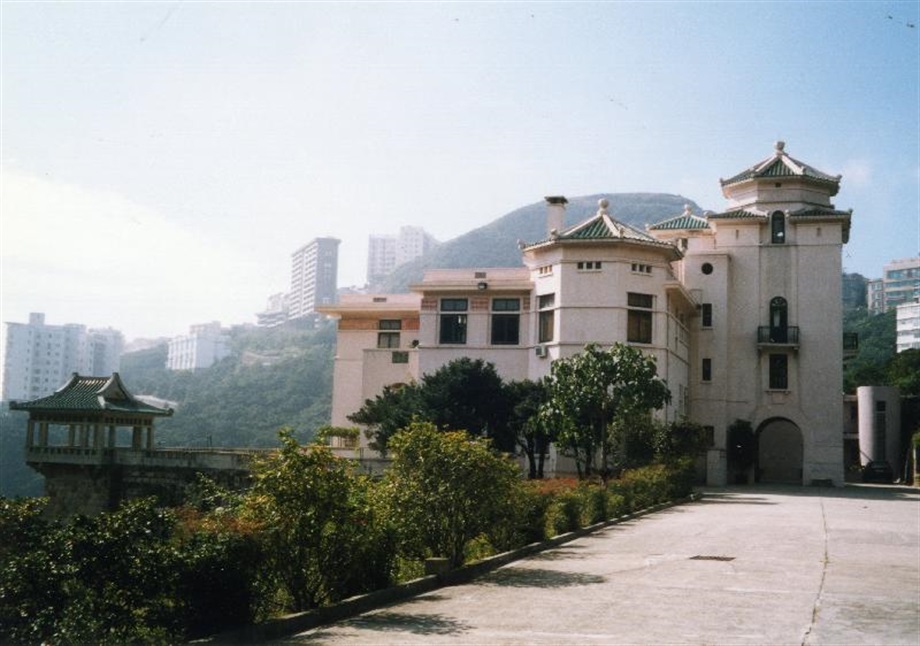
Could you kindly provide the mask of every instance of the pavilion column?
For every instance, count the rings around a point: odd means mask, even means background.
[[[48,447],[48,423],[44,421],[40,422],[39,431],[39,445],[42,447]]]
[[[113,424],[108,426],[108,437],[107,448],[115,448],[116,440],[116,425]]]
[[[87,448],[89,444],[89,439],[88,424],[84,422],[80,424],[79,429],[79,446],[83,448]]]
[[[32,448],[34,445],[34,429],[35,422],[30,418],[27,423],[26,444],[26,448]]]
[[[74,447],[76,444],[76,437],[77,425],[72,423],[68,427],[68,441],[67,443],[69,447]]]
[[[140,450],[142,448],[143,434],[143,428],[139,426],[135,425],[132,431],[132,449],[136,450]]]
[[[146,448],[148,450],[154,450],[154,429],[152,425],[147,426]]]
[[[93,425],[93,448],[98,451],[102,449],[103,443],[103,426],[97,423]]]

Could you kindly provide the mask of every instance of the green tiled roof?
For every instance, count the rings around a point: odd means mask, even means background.
[[[811,180],[839,186],[840,176],[832,176],[789,156],[784,150],[784,142],[777,142],[774,154],[751,167],[728,179],[720,180],[722,187],[749,180],[761,178],[774,178],[793,177],[806,178]]]
[[[707,219],[763,219],[767,217],[765,214],[760,214],[740,209],[737,210],[714,214],[709,214]]]
[[[803,209],[790,213],[790,217],[817,217],[852,216],[852,211],[844,211],[831,208],[812,207],[810,208]]]
[[[172,409],[165,409],[150,405],[132,396],[123,385],[117,372],[110,377],[81,376],[74,372],[72,377],[65,385],[49,396],[25,402],[10,402],[11,410],[41,411],[105,412],[128,413],[159,416],[172,416]]]
[[[648,227],[649,230],[704,230],[710,228],[708,221],[704,218],[693,214],[688,205],[683,214],[658,223],[653,224]]]

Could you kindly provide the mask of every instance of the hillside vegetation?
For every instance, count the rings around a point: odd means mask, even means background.
[[[288,425],[302,442],[309,440],[316,428],[329,422],[335,337],[335,323],[327,322],[317,329],[306,330],[293,327],[237,330],[232,333],[231,355],[210,368],[193,372],[165,370],[166,345],[122,356],[120,373],[132,394],[153,396],[176,403],[174,416],[157,420],[157,441],[159,445],[174,447],[254,447],[277,446],[277,429]]]

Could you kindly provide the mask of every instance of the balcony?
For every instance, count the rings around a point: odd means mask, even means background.
[[[781,349],[779,348],[797,349],[799,345],[799,328],[795,326],[776,327],[770,326],[758,326],[758,347],[762,349],[772,348]]]

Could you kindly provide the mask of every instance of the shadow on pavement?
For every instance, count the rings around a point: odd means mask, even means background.
[[[779,503],[757,495],[759,494],[827,498],[847,498],[885,500],[920,500],[920,489],[903,485],[857,484],[849,483],[842,487],[808,487],[796,485],[786,485],[764,484],[731,486],[718,489],[702,489],[702,499],[692,504],[728,503],[733,504],[764,504],[773,505]]]
[[[421,635],[456,635],[470,630],[471,626],[460,621],[438,614],[423,614],[382,611],[364,615],[340,622],[336,627],[335,637],[342,638],[342,632],[351,629],[387,632],[406,632]],[[275,643],[319,644],[326,643],[334,633],[328,627],[309,634],[296,635],[296,640],[280,641]]]
[[[478,581],[479,585],[523,588],[527,587],[546,588],[557,588],[581,586],[603,583],[606,579],[602,576],[589,574],[565,572],[545,569],[510,567],[506,567],[491,573]]]
[[[585,549],[585,545],[572,544],[568,544],[563,546],[537,553],[528,557],[528,560],[535,561],[551,561],[577,559],[581,559],[585,558],[585,554],[579,552]]]

